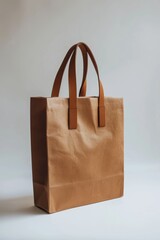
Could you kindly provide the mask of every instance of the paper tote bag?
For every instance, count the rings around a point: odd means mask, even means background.
[[[98,69],[95,59],[91,51],[87,45],[83,43],[78,43],[71,47],[67,53],[59,69],[54,82],[51,97],[31,97],[31,139],[32,161],[33,184],[34,194],[34,202],[36,206],[43,209],[49,213],[51,213],[66,209],[107,200],[123,196],[124,174],[124,152],[123,107],[123,98],[117,98],[105,97],[102,84],[100,80]],[[99,95],[95,96],[86,97],[86,77],[88,65],[88,56],[91,60],[98,78]],[[83,61],[83,75],[82,84],[79,93],[79,97],[77,97],[76,86],[76,64],[75,66],[77,48],[79,47],[82,53]],[[58,97],[63,74],[68,61],[69,61],[68,81],[69,85],[69,98]]]

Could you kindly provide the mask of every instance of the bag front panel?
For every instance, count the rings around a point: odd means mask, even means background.
[[[64,194],[64,189],[71,185],[85,184],[85,182],[93,183],[93,182],[107,179],[111,177],[123,175],[123,99],[105,98],[106,118],[106,123],[105,127],[98,127],[97,104],[98,99],[94,97],[77,98],[77,129],[68,129],[68,99],[62,98],[47,98],[47,141],[48,151],[49,185],[53,192],[55,188],[56,193],[62,189]]]

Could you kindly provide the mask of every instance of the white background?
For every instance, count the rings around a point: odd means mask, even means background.
[[[13,239],[19,240],[32,239],[101,239],[160,240],[160,235],[160,0],[150,0],[85,0],[78,1],[70,0],[25,0],[0,0],[0,240]],[[52,86],[55,74],[67,50],[78,41],[84,41],[90,46],[97,60],[106,96],[119,97],[124,97],[125,115],[125,194],[123,198],[64,211],[55,214],[49,215],[33,206],[30,143],[30,96],[50,96]],[[97,95],[98,91],[95,73],[91,65],[88,77],[88,95]],[[68,96],[67,74],[65,74],[62,88],[61,96]],[[78,87],[81,80],[81,57],[78,57]]]

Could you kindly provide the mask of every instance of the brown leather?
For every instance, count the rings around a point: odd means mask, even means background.
[[[72,113],[69,112],[69,128],[72,129],[76,128],[77,126],[76,122],[74,121],[77,121],[77,117],[78,116],[74,116],[75,113],[77,115],[77,108],[76,101],[77,103],[76,97],[77,99],[76,88],[76,77],[75,64],[75,60],[76,56],[77,48],[75,48],[74,52],[71,58],[69,68],[69,111],[72,111]],[[98,68],[97,64],[92,52],[89,47],[85,44],[83,43],[87,52],[89,55],[94,66],[95,70],[97,74],[99,87],[98,108],[98,123],[99,127],[104,127],[105,125],[105,114],[104,97],[104,93],[102,84],[100,80]],[[74,112],[73,110],[74,108]]]
[[[69,128],[74,130],[77,126],[77,97],[76,88],[77,90],[76,83],[76,71],[75,62],[77,49],[79,46],[81,50],[84,57],[86,52],[88,53],[90,57],[96,71],[98,79],[99,87],[98,108],[98,123],[99,127],[104,127],[105,125],[105,116],[104,97],[104,93],[101,81],[100,80],[98,68],[97,64],[92,52],[88,46],[84,43],[79,43],[70,48],[66,55],[56,76],[53,87],[51,96],[54,97],[59,95],[59,92],[63,74],[65,68],[70,56],[72,55],[70,62],[69,69],[69,109],[68,118]],[[85,60],[84,63],[84,71],[82,85],[80,90],[80,94],[82,92],[84,95],[86,92],[86,79],[85,79],[87,72],[87,68]]]
[[[35,206],[39,207],[50,213],[56,212],[66,209],[116,198],[123,196],[124,186],[124,150],[123,99],[119,98],[115,98],[103,97],[103,88],[101,88],[101,83],[99,79],[98,69],[93,58],[87,48],[85,47],[94,64],[98,76],[99,88],[99,98],[95,97],[82,97],[76,98],[75,83],[76,78],[75,67],[76,49],[74,46],[69,66],[70,82],[69,90],[70,90],[71,107],[69,112],[68,109],[69,99],[60,97],[31,97],[31,140],[33,185]],[[72,119],[70,125],[73,130],[68,128],[68,120]],[[97,119],[99,117],[100,123],[105,127],[99,127]]]
[[[83,61],[83,75],[82,82],[79,93],[79,96],[85,96],[86,94],[86,78],[88,66],[88,60],[86,48],[85,49],[84,43],[80,42],[71,47],[68,51],[57,73],[55,78],[52,90],[51,97],[58,97],[59,95],[60,88],[62,80],[63,74],[69,59],[75,49],[79,47],[82,53]]]

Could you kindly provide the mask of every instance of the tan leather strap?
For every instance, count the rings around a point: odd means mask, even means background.
[[[76,47],[72,55],[69,66],[69,128],[71,129],[75,129],[77,126],[77,103],[76,84],[76,76],[75,63],[76,57],[77,47]],[[96,71],[98,78],[99,89],[98,104],[98,126],[100,127],[104,127],[105,125],[105,114],[104,97],[104,93],[102,84],[100,80],[98,68],[97,64],[92,52],[89,47],[85,44],[83,43],[84,47],[85,45],[86,50],[90,57]]]
[[[74,50],[74,49],[79,47],[82,53],[83,61],[83,75],[81,87],[79,92],[79,96],[85,96],[86,94],[86,78],[88,66],[88,56],[85,48],[83,43],[80,42],[80,43],[73,45],[68,51],[59,69],[55,78],[52,90],[51,97],[58,97],[59,95],[60,88],[64,71],[66,67],[68,61]],[[75,64],[74,65],[75,67]]]

